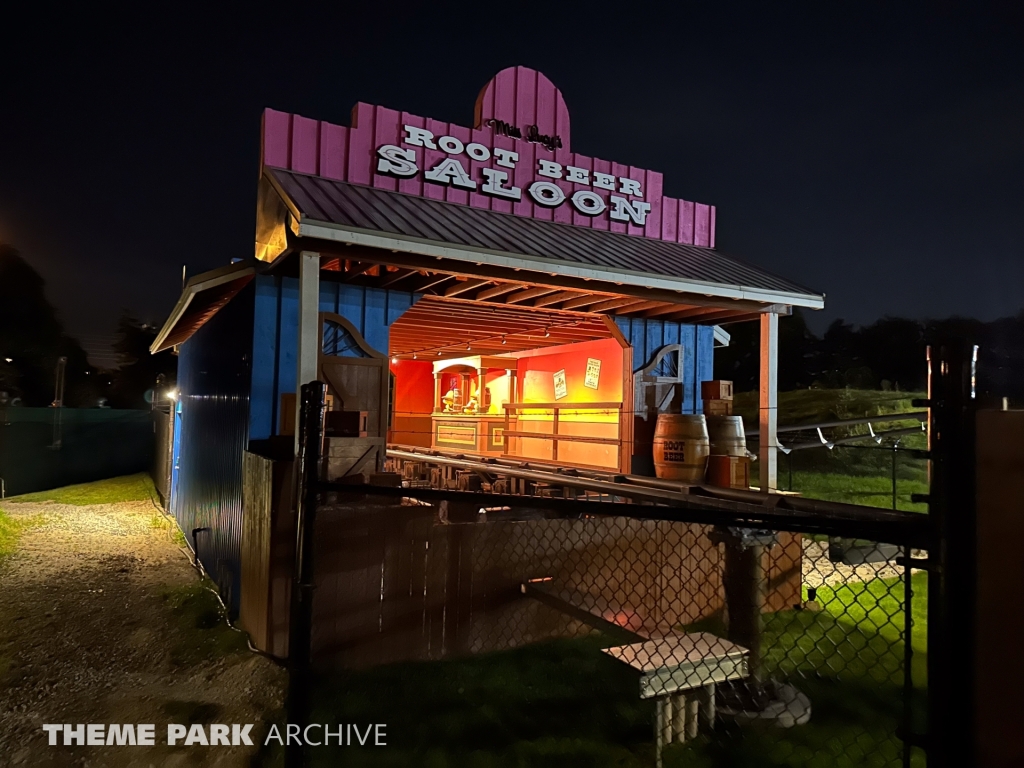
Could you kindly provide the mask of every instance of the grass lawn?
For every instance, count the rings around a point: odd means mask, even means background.
[[[49,501],[66,504],[79,505],[108,504],[129,501],[147,500],[156,498],[156,492],[151,479],[146,472],[87,483],[67,486],[60,488],[26,494],[8,498],[12,502],[42,502]]]
[[[639,700],[637,674],[599,651],[613,641],[597,635],[582,639],[542,643],[517,650],[452,661],[401,664],[322,677],[314,722],[387,723],[387,749],[317,749],[311,753],[316,765],[387,766],[582,766],[629,767],[653,764],[653,702]],[[767,617],[765,632],[765,666],[773,675],[790,679],[812,699],[811,723],[788,730],[766,728],[718,729],[712,736],[666,751],[665,768],[689,766],[899,766],[900,743],[894,735],[902,714],[902,585],[896,580],[878,580],[818,591],[822,612],[785,611]],[[924,669],[924,573],[915,575],[915,673]]]
[[[778,483],[780,489],[798,492],[810,498],[888,508],[892,508],[892,451],[885,449],[892,444],[886,439],[881,450],[874,441],[868,439],[852,445],[808,449],[778,455]],[[821,389],[784,392],[779,394],[779,425],[795,425],[921,410],[911,406],[911,400],[925,394],[842,389],[836,390]],[[927,462],[904,452],[897,452],[897,509],[926,512],[927,505],[911,503],[911,493],[927,493]],[[757,422],[757,393],[738,393],[735,402],[735,411],[752,430]],[[826,438],[838,438],[868,433],[866,425],[825,430]],[[923,432],[900,437],[900,448],[925,449],[926,439]],[[875,424],[876,433],[920,424],[915,420]],[[783,435],[783,443],[800,442],[816,439],[812,432],[799,437]]]

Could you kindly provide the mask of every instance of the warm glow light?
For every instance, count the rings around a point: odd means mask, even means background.
[[[397,357],[393,357],[391,361],[393,364],[397,364],[399,361]]]
[[[14,362],[13,361],[13,359],[8,357],[9,358],[5,358],[5,362],[10,363]]]
[[[175,401],[178,399],[179,393],[177,389],[172,389],[167,391],[166,395],[169,400]]]

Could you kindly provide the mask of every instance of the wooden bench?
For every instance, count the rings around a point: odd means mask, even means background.
[[[657,767],[662,768],[662,748],[674,741],[683,741],[697,737],[700,721],[710,727],[715,721],[715,684],[748,677],[748,649],[708,633],[673,634],[662,638],[604,649],[605,653],[627,664],[641,673],[640,698],[655,698],[657,705],[655,731]]]

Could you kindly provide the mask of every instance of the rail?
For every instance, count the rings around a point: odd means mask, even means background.
[[[621,445],[621,437],[604,437],[581,435],[570,435],[559,433],[560,411],[606,411],[613,410],[621,415],[617,424],[621,422],[622,402],[566,403],[539,403],[506,403],[502,405],[505,411],[505,420],[503,457],[509,455],[509,437],[551,440],[552,444],[552,461],[558,460],[558,443],[564,441],[573,442]],[[517,430],[510,429],[512,413],[527,410],[552,410],[552,433]]]

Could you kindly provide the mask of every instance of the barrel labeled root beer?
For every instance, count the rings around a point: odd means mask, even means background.
[[[674,480],[686,483],[697,484],[703,483],[710,449],[709,439],[706,421],[704,415],[658,414],[653,444],[653,454],[655,471],[658,478]]]

